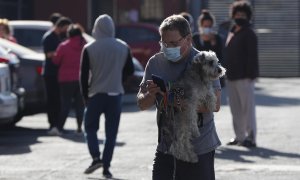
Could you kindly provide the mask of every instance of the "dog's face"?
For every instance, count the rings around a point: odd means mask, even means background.
[[[200,53],[195,56],[192,63],[192,67],[202,75],[205,76],[207,76],[208,79],[213,80],[217,79],[222,76],[225,75],[226,70],[222,67],[220,63],[218,63],[218,59],[216,55],[213,51],[201,51]]]

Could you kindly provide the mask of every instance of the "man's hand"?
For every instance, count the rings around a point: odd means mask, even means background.
[[[151,80],[147,80],[146,84],[147,84],[146,86],[147,92],[149,95],[154,97],[154,99],[157,93],[158,93],[162,95],[163,95],[165,94],[161,91],[160,87],[156,86],[158,85],[156,84]]]
[[[55,51],[51,52],[47,52],[46,54],[46,57],[52,59],[55,55]]]
[[[147,109],[154,105],[156,98],[156,94],[158,93],[164,95],[164,94],[156,84],[151,80],[147,80],[144,87],[140,87],[140,89],[137,96],[137,103],[140,109],[143,110]]]

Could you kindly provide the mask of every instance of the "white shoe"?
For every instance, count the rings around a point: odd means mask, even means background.
[[[52,128],[48,131],[48,134],[54,136],[59,136],[63,134],[57,129],[59,128],[54,127]]]

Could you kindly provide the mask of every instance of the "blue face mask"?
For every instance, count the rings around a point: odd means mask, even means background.
[[[199,28],[200,34],[207,35],[211,34],[212,30],[211,28],[207,28],[201,27]]]
[[[172,62],[176,62],[180,60],[182,57],[182,55],[180,53],[180,48],[181,48],[180,46],[167,48],[163,46],[161,46],[161,49],[164,54],[164,55],[168,60]]]

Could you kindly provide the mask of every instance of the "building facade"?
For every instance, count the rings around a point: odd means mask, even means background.
[[[252,0],[253,10],[254,11],[252,23],[258,37],[259,62],[260,68],[260,76],[267,77],[300,77],[300,0]],[[209,0],[207,6],[216,16],[217,25],[224,21],[229,19],[229,7],[233,0]]]
[[[196,26],[196,20],[200,13],[202,8],[210,9],[216,16],[217,26],[223,21],[228,20],[229,12],[229,7],[233,0],[75,0],[0,0],[0,18],[7,18],[13,20],[20,19],[47,20],[50,14],[54,12],[59,12],[64,15],[69,17],[75,22],[82,24],[85,28],[87,32],[91,31],[94,20],[101,14],[110,14],[117,24],[135,22],[146,22],[158,24],[167,16],[185,11],[191,12],[195,20],[194,26]],[[258,36],[259,48],[259,53],[260,75],[266,77],[300,77],[300,13],[300,0],[250,0],[254,8],[254,13],[253,26]]]
[[[116,23],[143,22],[147,22],[159,24],[166,16],[188,10],[187,9],[187,4],[189,0],[113,0],[41,0],[0,0],[0,18],[7,18],[11,20],[15,20],[20,19],[24,20],[28,19],[37,20],[47,20],[50,14],[54,12],[58,12],[71,18],[75,22],[82,24],[88,31],[91,30],[94,20],[101,14],[106,13],[113,17]]]

